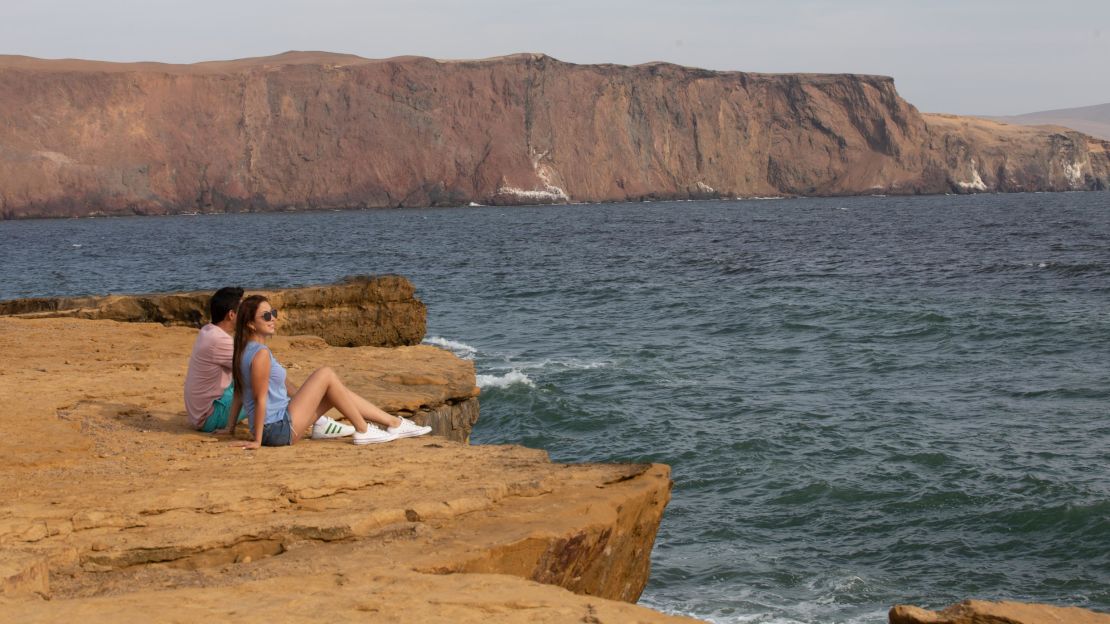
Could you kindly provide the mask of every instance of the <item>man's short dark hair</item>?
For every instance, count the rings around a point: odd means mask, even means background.
[[[210,300],[209,305],[210,316],[212,324],[217,324],[223,321],[230,312],[237,309],[244,293],[243,289],[239,287],[224,287],[215,292]]]

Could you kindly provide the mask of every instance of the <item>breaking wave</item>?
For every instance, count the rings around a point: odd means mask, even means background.
[[[452,352],[456,355],[463,358],[468,359],[472,358],[477,352],[476,348],[462,342],[436,336],[426,337],[421,343],[438,347]]]
[[[484,389],[493,388],[504,388],[516,384],[522,384],[533,388],[536,384],[524,373],[517,370],[513,370],[503,375],[499,375],[480,374],[476,375],[476,383],[479,387]]]

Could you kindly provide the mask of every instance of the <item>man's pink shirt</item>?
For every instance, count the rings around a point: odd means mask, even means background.
[[[195,428],[200,428],[213,410],[213,402],[222,395],[232,380],[233,337],[214,324],[206,324],[200,331],[194,343],[184,387],[184,401],[189,418]]]

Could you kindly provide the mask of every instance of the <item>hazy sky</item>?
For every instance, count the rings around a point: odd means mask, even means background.
[[[518,52],[542,52],[568,62],[633,64],[659,60],[713,69],[770,72],[850,72],[892,75],[902,96],[924,111],[972,114],[1011,114],[1110,102],[1110,0],[844,0],[838,1],[610,0],[469,0],[418,0],[407,2],[332,0],[297,1],[289,0],[0,0],[0,53],[52,58],[180,62],[263,56],[290,50],[324,50],[377,58],[411,54],[443,58],[480,58]]]

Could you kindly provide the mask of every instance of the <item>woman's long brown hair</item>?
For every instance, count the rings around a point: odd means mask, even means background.
[[[261,295],[253,295],[243,299],[238,307],[233,344],[233,351],[232,370],[234,386],[234,393],[239,393],[243,398],[243,376],[241,370],[241,359],[247,343],[253,335],[252,330],[247,326],[254,318],[262,302],[269,302],[267,298]]]

